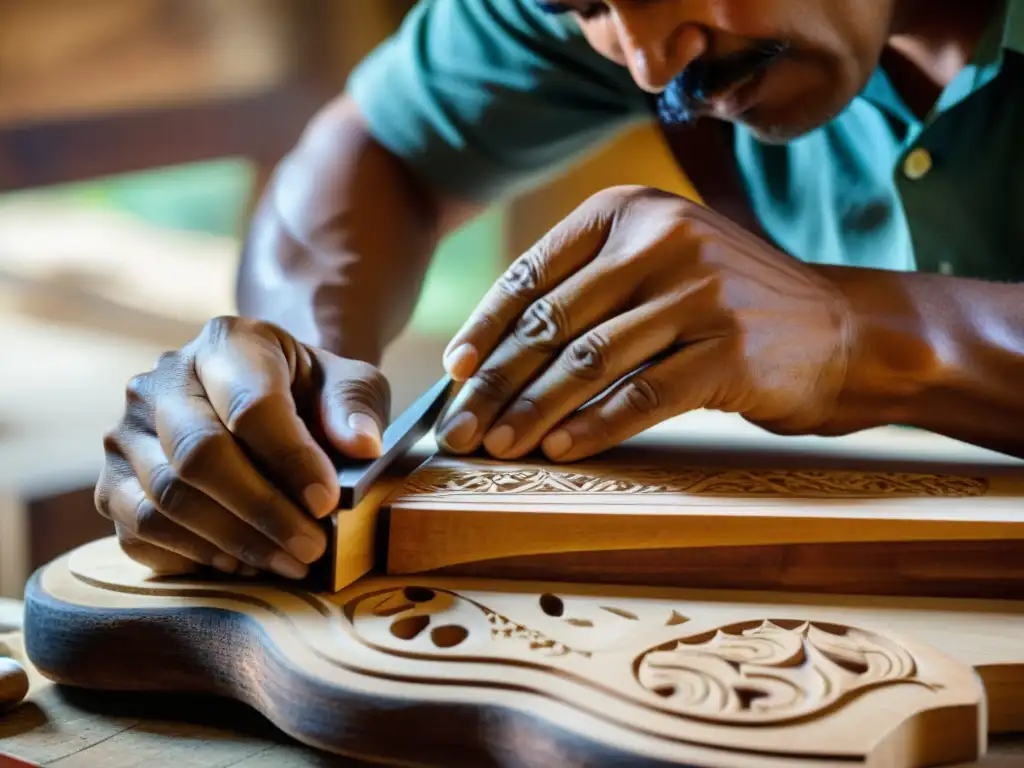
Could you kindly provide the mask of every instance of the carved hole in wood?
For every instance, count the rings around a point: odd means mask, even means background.
[[[545,593],[540,596],[539,600],[540,606],[544,613],[553,617],[559,617],[563,615],[564,611],[564,604],[562,600],[554,594],[549,593]]]
[[[431,639],[434,644],[441,648],[449,648],[457,646],[461,643],[468,637],[469,633],[467,629],[458,625],[447,625],[434,628],[431,633]]]
[[[422,587],[413,586],[404,588],[403,593],[406,599],[416,603],[421,603],[428,602],[434,599],[436,594],[433,590]]]
[[[410,641],[417,637],[430,624],[430,617],[426,615],[414,615],[407,617],[398,619],[391,624],[390,630],[393,635],[401,640]]]

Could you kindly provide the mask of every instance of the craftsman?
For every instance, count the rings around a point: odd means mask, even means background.
[[[374,366],[411,316],[431,255],[441,238],[496,201],[558,172],[624,127],[653,116],[671,137],[692,178],[710,182],[709,208],[647,187],[607,189],[587,200],[510,268],[451,342],[444,363],[455,378],[467,382],[438,435],[448,450],[515,458],[538,447],[555,462],[591,456],[666,418],[700,407],[734,412],[772,432],[835,435],[896,422],[1024,456],[1024,72],[1024,0],[565,0],[433,0],[419,3],[396,34],[359,66],[343,95],[323,109],[275,174],[251,223],[237,289],[241,317],[213,319],[197,338],[130,383],[125,419],[105,439],[107,461],[96,497],[132,557],[164,572],[204,565],[242,574],[264,569],[295,579],[324,551],[325,538],[316,522],[338,503],[337,480],[317,438],[355,459],[375,456],[388,409],[388,385]]]

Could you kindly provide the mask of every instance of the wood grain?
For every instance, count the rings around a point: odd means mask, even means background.
[[[342,589],[372,566],[394,575],[435,572],[476,575],[641,584],[939,596],[1016,597],[1024,596],[1024,462],[925,433],[892,428],[840,438],[781,438],[719,415],[695,414],[670,420],[597,458],[562,466],[534,458],[502,463],[479,456],[455,457],[438,454],[432,440],[423,440],[407,458],[408,476],[394,475],[379,487],[381,502],[338,520],[359,528],[358,536],[338,531],[333,542],[334,589]]]
[[[761,589],[828,593],[1024,600],[1024,542],[1017,540],[952,541],[846,542],[673,548],[636,550],[609,550],[514,556],[463,563],[438,569],[435,573],[447,576],[538,580],[742,590]]]
[[[993,727],[1024,727],[1020,684],[1024,650],[1024,604],[1008,602],[887,599],[442,579],[367,579],[338,594],[314,594],[282,586],[156,579],[123,556],[113,540],[86,546],[35,575],[28,592],[26,634],[29,657],[45,675],[62,682],[94,689],[211,692],[253,705],[286,733],[324,750],[416,765],[566,764],[819,765],[846,763],[893,766],[955,763],[975,759],[984,751],[985,732]],[[709,685],[710,695],[692,696],[697,680]],[[984,704],[988,685],[1006,689]]]

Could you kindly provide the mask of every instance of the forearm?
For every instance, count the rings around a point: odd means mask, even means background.
[[[1004,284],[916,273],[909,274],[856,269],[826,268],[849,300],[855,320],[854,346],[841,405],[842,420],[872,424],[901,424],[917,427],[1001,452],[1024,456],[1024,285]]]
[[[411,317],[429,261],[441,237],[475,212],[473,208],[446,201],[418,182],[404,165],[372,139],[353,105],[343,99],[327,107],[311,124],[293,152],[280,164],[262,197],[247,238],[237,282],[238,312],[279,325],[302,341],[344,356],[378,364],[385,347],[400,333]]]

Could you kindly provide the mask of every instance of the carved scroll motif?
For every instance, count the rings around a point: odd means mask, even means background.
[[[676,493],[730,496],[741,495],[811,497],[971,497],[984,495],[989,487],[986,479],[933,474],[876,472],[834,472],[807,470],[724,470],[702,469],[668,470],[652,468],[641,468],[598,474],[535,466],[511,469],[476,465],[470,468],[425,467],[412,475],[403,492],[404,496],[427,495],[499,494],[643,494]]]
[[[357,597],[344,610],[357,637],[373,647],[387,652],[453,663],[485,661],[498,664],[529,665],[599,690],[611,678],[632,681],[618,692],[635,703],[687,719],[736,724],[780,723],[811,716],[839,705],[870,689],[901,684],[918,685],[933,691],[938,689],[919,677],[915,660],[906,649],[879,634],[855,628],[801,619],[757,619],[701,631],[682,631],[692,620],[676,609],[664,616],[641,616],[616,606],[582,607],[579,614],[554,594],[541,595],[531,610],[557,631],[542,632],[530,626],[528,618],[506,616],[472,598],[444,590],[409,587]],[[627,631],[618,633],[619,642],[608,647],[601,642],[603,634],[625,626]]]
[[[847,627],[812,622],[764,620],[726,627],[695,637],[685,637],[644,653],[637,663],[637,681],[681,714],[713,716],[728,721],[760,720],[810,715],[866,689],[902,681],[928,685],[917,679],[915,661],[905,649],[873,633]]]

